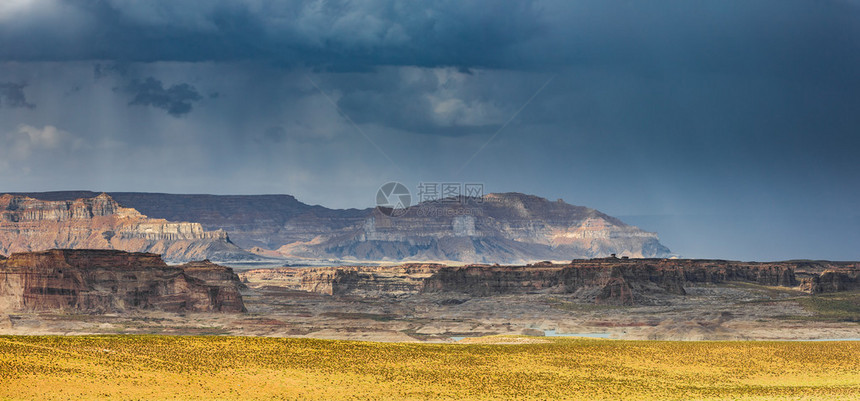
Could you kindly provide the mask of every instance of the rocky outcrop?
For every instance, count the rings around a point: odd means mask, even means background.
[[[397,266],[352,266],[348,267],[261,269],[241,273],[245,277],[252,277],[255,282],[267,282],[293,289],[339,296],[383,297],[448,292],[477,296],[485,296],[539,292],[564,293],[573,293],[579,297],[598,303],[619,304],[633,304],[640,295],[652,292],[664,292],[682,295],[684,276],[680,270],[653,266],[646,269],[637,269],[633,266],[614,266],[597,263],[560,265],[548,263],[540,266],[515,266],[483,265],[449,266],[438,264],[408,264]]]
[[[855,263],[831,262],[784,262],[762,263],[713,260],[657,259],[624,259],[611,257],[575,261],[565,264],[544,262],[523,266],[480,265],[450,266],[439,264],[408,264],[396,266],[355,266],[343,267],[263,269],[244,272],[241,276],[260,282],[292,289],[341,296],[381,297],[450,292],[472,296],[487,296],[544,292],[571,294],[581,299],[597,303],[627,305],[636,303],[651,295],[686,295],[685,286],[707,283],[743,282],[771,286],[796,287],[808,292],[830,292],[860,288],[860,266]]]
[[[351,295],[367,297],[399,296],[420,293],[425,285],[425,280],[445,266],[440,264],[407,264],[396,266],[354,266],[299,268],[260,269],[242,273],[241,276],[252,276],[257,280],[292,289],[331,295]]]
[[[582,298],[599,303],[622,304],[633,304],[638,296],[651,292],[670,293],[680,295],[686,294],[683,288],[684,278],[682,272],[677,269],[654,266],[610,265],[599,263],[573,263],[566,265],[545,264],[533,266],[470,266],[442,269],[425,281],[424,292],[452,291],[477,296],[487,296],[545,291],[559,293],[573,293]]]
[[[233,244],[224,230],[206,231],[199,223],[177,222],[150,218],[131,208],[122,207],[107,194],[67,201],[45,201],[18,195],[0,195],[0,254],[36,251],[56,248],[73,249],[113,249],[134,252],[148,252],[160,254],[166,259],[175,262],[206,259],[227,260],[255,257]]]
[[[801,290],[811,293],[828,293],[855,290],[860,289],[860,270],[844,269],[840,271],[826,271],[819,275],[815,275],[804,278],[801,282]]]
[[[122,205],[133,208],[148,216],[173,221],[187,221],[200,223],[205,230],[224,230],[230,233],[231,240],[246,250],[256,246],[271,250],[293,242],[308,241],[319,235],[327,234],[343,227],[358,224],[368,210],[336,210],[305,204],[288,195],[213,195],[111,192],[109,195]],[[26,193],[18,194],[42,200],[62,200],[93,197],[100,194],[90,191],[59,191],[55,192]]]
[[[173,312],[244,312],[245,308],[239,291],[241,284],[237,275],[230,269],[205,261],[170,267],[157,254],[143,253],[132,253],[110,250],[50,250],[41,252],[17,253],[0,262],[0,313],[19,312],[64,312],[87,313],[122,312],[137,310],[159,310]]]

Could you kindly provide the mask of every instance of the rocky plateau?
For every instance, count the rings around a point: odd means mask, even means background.
[[[110,313],[149,310],[172,312],[244,312],[245,308],[239,291],[242,285],[233,270],[207,261],[190,263],[178,266],[168,266],[158,255],[147,253],[133,253],[109,250],[50,250],[40,252],[16,253],[0,261],[0,314],[19,312],[78,313]]]
[[[328,295],[373,297],[402,296],[441,292],[465,294],[471,297],[534,293],[571,294],[583,301],[604,304],[631,305],[644,302],[655,295],[686,295],[685,286],[700,284],[720,284],[734,282],[793,288],[809,293],[827,293],[860,289],[860,264],[853,262],[797,261],[764,263],[715,260],[665,259],[636,259],[609,257],[573,261],[565,264],[555,264],[549,261],[522,266],[478,265],[450,266],[439,264],[407,264],[395,266],[346,266],[338,267],[261,269],[246,271],[239,275],[245,280],[259,283],[274,282],[287,289],[320,293]]]
[[[627,339],[719,340],[830,339],[860,338],[860,283],[857,262],[798,261],[759,263],[710,260],[596,258],[565,263],[544,262],[518,266],[486,265],[453,266],[428,263],[410,263],[393,266],[357,266],[261,269],[236,273],[204,261],[169,267],[155,255],[105,251],[62,251],[13,254],[0,262],[0,334],[126,333],[133,334],[226,334],[387,341],[452,342],[464,337],[502,334],[595,336]]]

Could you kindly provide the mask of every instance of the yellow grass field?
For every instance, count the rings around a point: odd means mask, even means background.
[[[445,344],[377,343],[299,339],[236,337],[94,336],[6,337],[0,337],[0,399],[67,400],[90,399],[243,399],[260,400],[283,399],[318,400],[339,399],[632,399],[803,399],[860,399],[860,342],[660,342],[583,339],[490,338],[466,344]]]

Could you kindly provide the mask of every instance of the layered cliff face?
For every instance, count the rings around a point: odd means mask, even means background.
[[[608,304],[635,304],[646,296],[658,294],[686,295],[685,286],[701,283],[745,282],[769,286],[795,287],[811,293],[840,291],[860,288],[860,266],[856,263],[826,262],[785,262],[761,263],[712,260],[599,258],[588,260],[575,260],[567,264],[544,262],[526,266],[477,265],[449,266],[438,264],[408,264],[397,266],[353,266],[343,267],[264,269],[245,272],[242,276],[258,283],[270,283],[292,289],[341,296],[384,297],[446,292],[483,296],[544,292],[573,294],[583,300]]]
[[[338,210],[304,204],[286,195],[236,196],[111,193],[120,203],[153,217],[198,222],[207,230],[226,230],[236,244],[247,249],[277,250],[277,254],[290,258],[413,261],[453,261],[471,263],[525,263],[537,260],[564,260],[605,256],[613,253],[633,257],[667,257],[671,252],[660,243],[655,233],[646,232],[593,209],[516,193],[490,194],[480,198],[448,199],[421,203],[408,209],[403,216],[390,217],[376,209]],[[32,193],[38,199],[61,199],[94,194],[84,192]]]
[[[114,249],[135,252],[149,252],[163,255],[165,259],[176,262],[205,259],[230,260],[245,258],[252,256],[231,242],[224,230],[206,231],[199,223],[177,222],[149,218],[132,208],[122,207],[106,193],[90,198],[85,198],[69,201],[44,201],[18,195],[0,195],[0,253],[8,255],[14,252],[27,252],[57,248],[80,249]]]
[[[643,231],[593,209],[521,194],[510,193],[506,194],[490,194],[482,198],[463,198],[421,203],[408,209],[401,216],[391,217],[372,209],[358,226],[348,227],[327,235],[318,235],[312,241],[292,243],[280,248],[280,252],[286,255],[300,257],[331,257],[369,260],[457,261],[475,263],[525,263],[529,261],[546,259],[559,260],[605,256],[613,253],[633,257],[661,257],[669,255],[669,250],[660,244],[656,234]]]
[[[649,266],[586,264],[556,265],[548,263],[537,266],[469,266],[441,270],[425,282],[424,292],[456,292],[469,294],[475,296],[487,296],[544,291],[556,293],[572,293],[581,298],[597,303],[620,304],[632,304],[643,295],[651,293],[667,293],[681,295],[685,294],[683,287],[684,280],[683,275],[678,269]]]
[[[199,262],[178,266],[168,266],[158,255],[107,250],[51,250],[42,252],[16,253],[0,262],[0,313],[21,312],[60,311],[89,313],[122,312],[136,310],[158,310],[174,312],[244,312],[245,308],[239,290],[242,284],[231,269],[205,262]]]
[[[290,289],[332,295],[357,295],[367,297],[381,297],[410,295],[422,292],[427,279],[447,266],[439,264],[406,264],[397,266],[352,266],[330,267],[261,269],[240,273],[241,277],[253,277],[255,281],[267,282],[277,286],[282,286]]]
[[[860,289],[860,269],[845,269],[829,270],[824,272],[819,275],[809,275],[801,280],[801,289],[807,292],[814,293],[828,293],[855,290]]]
[[[357,296],[374,298],[434,293],[454,293],[472,296],[487,296],[541,292],[573,294],[586,301],[608,304],[633,304],[645,294],[656,293],[684,294],[684,275],[678,270],[653,267],[646,269],[636,269],[631,266],[615,266],[595,264],[582,265],[502,266],[479,265],[449,266],[434,264],[408,264],[399,266],[386,267],[359,266],[303,269],[252,270],[241,274],[255,282],[269,282],[292,289],[338,296]]]
[[[232,241],[244,249],[259,247],[272,250],[293,242],[310,240],[318,235],[330,233],[344,227],[359,224],[369,210],[337,210],[305,204],[288,195],[212,195],[110,192],[109,195],[122,205],[133,208],[148,216],[173,221],[187,221],[200,223],[205,230],[223,230],[229,233]],[[60,191],[56,192],[28,193],[19,194],[42,200],[62,200],[94,197],[99,193],[88,191]]]

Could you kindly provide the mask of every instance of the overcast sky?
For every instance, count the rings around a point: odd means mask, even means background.
[[[146,0],[3,0],[0,11],[0,191],[88,190],[234,194],[288,193],[307,203],[336,207],[371,207],[380,184],[396,180],[415,190],[419,182],[484,183],[486,192],[523,192],[592,207],[659,234],[667,246],[681,256],[768,260],[795,258],[860,259],[860,2],[855,0],[693,1],[388,1]]]

